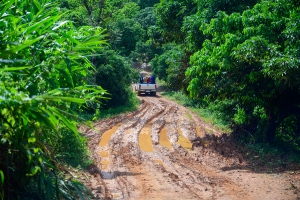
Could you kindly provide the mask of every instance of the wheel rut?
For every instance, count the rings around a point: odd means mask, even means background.
[[[137,111],[97,122],[93,128],[81,127],[81,129],[90,139],[89,145],[95,162],[89,171],[94,175],[90,181],[94,183],[90,187],[97,199],[158,199],[162,200],[201,199],[207,200],[216,199],[242,199],[247,200],[258,199],[249,191],[244,189],[243,185],[233,179],[221,170],[230,160],[230,164],[239,164],[240,160],[236,158],[221,157],[220,152],[230,153],[230,146],[219,146],[219,138],[222,134],[205,123],[193,113],[182,106],[161,97],[140,97],[141,104]]]

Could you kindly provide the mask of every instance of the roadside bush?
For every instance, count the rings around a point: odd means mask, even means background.
[[[85,168],[91,163],[87,146],[87,139],[82,136],[79,133],[78,135],[74,134],[71,130],[65,127],[62,128],[58,130],[60,131],[56,133],[52,133],[57,137],[52,137],[50,141],[46,141],[53,150],[53,156],[57,159],[73,167],[80,167]]]
[[[60,135],[60,127],[64,126],[72,131],[76,140],[80,138],[76,125],[77,116],[74,111],[89,102],[95,102],[99,103],[106,93],[100,86],[86,84],[86,76],[92,67],[86,56],[91,54],[94,49],[101,49],[105,42],[103,38],[103,31],[95,28],[95,34],[79,32],[69,21],[59,21],[62,15],[56,4],[49,1],[21,1],[7,0],[0,5],[0,29],[2,33],[0,37],[0,97],[0,149],[0,169],[1,182],[0,195],[7,199],[23,199],[29,195],[28,199],[49,199],[76,198],[86,192],[80,183],[72,180],[64,180],[63,174],[59,176],[62,169],[54,155],[53,147],[56,136],[63,137],[70,136],[71,132],[64,136]],[[83,144],[79,139],[79,144]]]
[[[130,86],[133,81],[135,81],[138,76],[138,72],[133,69],[131,64],[123,57],[117,54],[115,51],[107,49],[101,52],[101,56],[96,57],[94,64],[96,65],[97,71],[95,78],[95,83],[101,86],[108,91],[109,95],[105,96],[109,98],[109,101],[106,101],[101,104],[101,108],[106,109],[113,108],[125,105],[129,103],[131,96],[132,90]]]

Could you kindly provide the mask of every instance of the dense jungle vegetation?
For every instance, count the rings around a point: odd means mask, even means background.
[[[208,108],[229,125],[238,139],[248,142],[259,142],[282,146],[291,151],[300,152],[300,3],[296,0],[193,0],[189,1],[181,0],[41,0],[5,0],[0,3],[0,111],[1,129],[0,136],[0,199],[64,199],[82,198],[89,195],[85,187],[78,181],[64,178],[64,166],[69,165],[75,167],[86,167],[89,163],[86,141],[77,130],[78,124],[86,121],[81,117],[87,114],[99,117],[99,111],[132,105],[135,101],[129,85],[139,76],[132,66],[132,62],[151,63],[152,69],[156,76],[165,83],[169,90],[183,95],[189,107]]]

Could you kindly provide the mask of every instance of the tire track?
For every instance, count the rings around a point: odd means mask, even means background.
[[[229,199],[235,200],[239,199],[252,200],[253,196],[240,185],[224,175],[216,165],[225,166],[228,159],[222,155],[230,155],[231,148],[227,145],[223,145],[219,137],[221,133],[215,130],[210,126],[206,124],[198,117],[187,109],[172,102],[159,97],[140,97],[141,104],[137,111],[110,119],[100,121],[94,124],[94,129],[83,127],[82,131],[94,141],[89,143],[93,152],[93,156],[95,159],[94,167],[89,171],[93,171],[94,176],[91,181],[93,184],[93,193],[97,195],[97,199],[163,199],[170,200],[193,199],[216,200],[220,199],[224,200]],[[107,143],[101,143],[106,131],[110,131],[114,126],[115,127]],[[147,150],[142,148],[144,141],[152,147]],[[163,143],[163,140],[169,142],[170,146]],[[234,163],[240,160],[236,160],[230,158]],[[101,133],[104,133],[101,139]],[[214,161],[214,165],[210,164]]]

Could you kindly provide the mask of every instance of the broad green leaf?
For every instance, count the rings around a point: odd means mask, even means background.
[[[53,188],[52,179],[49,177],[47,177],[46,180],[47,188],[46,189],[47,199],[49,200],[53,199],[50,197],[52,196],[52,192]]]
[[[44,109],[42,110],[47,113],[49,116],[49,120],[51,121],[53,125],[57,125],[58,124],[58,120],[57,119],[50,110]]]
[[[50,108],[53,112],[55,116],[56,115],[66,126],[76,134],[78,134],[78,132],[75,125],[70,122],[62,113],[55,108],[53,107],[49,107],[49,110]]]
[[[31,137],[29,138],[28,139],[28,143],[35,143],[36,142],[36,138],[35,137]]]
[[[0,6],[1,10],[0,13],[0,17],[2,17],[5,12],[15,3],[15,0],[10,0]],[[5,8],[2,8],[3,7]]]
[[[40,31],[41,26],[42,26],[48,22],[53,20],[54,17],[49,17],[45,18],[42,20],[30,26],[25,30],[23,34],[25,34],[23,35],[29,34],[35,31]],[[26,26],[27,26],[27,24],[23,25]]]
[[[62,21],[64,22],[59,22],[59,24],[53,28],[51,29],[54,30],[55,30],[59,28],[68,23],[70,22],[68,21]]]
[[[3,171],[1,169],[0,172],[0,179],[2,186],[4,183],[4,177],[5,179]]]
[[[42,8],[41,4],[36,0],[33,1],[35,5],[38,9],[39,10],[43,9]]]
[[[31,173],[25,175],[29,176],[33,176],[42,170],[41,169],[39,166],[33,166],[35,167],[31,167],[30,172]]]
[[[57,16],[52,17],[51,20],[52,21],[50,21],[43,26],[43,28],[39,30],[39,32],[40,34],[44,32],[44,30],[48,29],[50,26],[51,26],[62,17],[65,13],[62,14]]]
[[[13,54],[32,45],[33,44],[44,38],[44,36],[40,36],[32,40],[28,40],[21,44],[9,50],[6,50],[0,54],[1,57],[1,54],[5,53],[8,54]]]
[[[42,95],[40,96],[36,96],[35,98],[39,100],[49,100],[61,102],[63,101],[68,102],[81,103],[79,104],[85,103],[85,100],[80,98],[69,97],[61,96],[54,96],[46,95]]]
[[[80,189],[72,182],[70,182],[70,184],[76,191],[79,196],[80,196],[81,200],[85,200],[85,198],[84,198],[82,193]]]
[[[31,66],[26,66],[22,67],[12,67],[0,68],[0,71],[17,71],[27,69],[33,67]]]

